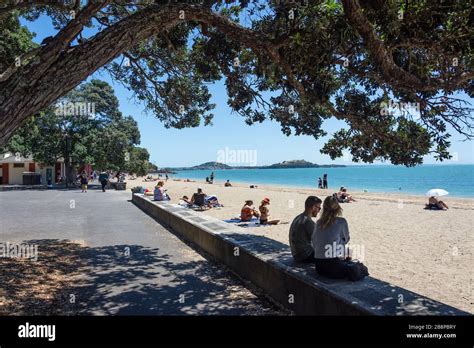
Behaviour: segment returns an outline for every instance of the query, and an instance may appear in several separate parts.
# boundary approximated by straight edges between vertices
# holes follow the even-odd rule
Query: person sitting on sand
[[[261,214],[260,217],[260,224],[263,225],[274,225],[278,224],[281,220],[269,220],[270,214],[269,216],[269,211],[268,206],[270,203],[270,199],[265,197],[262,201],[260,207],[259,205],[259,210]]]
[[[254,215],[257,219],[258,218],[260,217],[260,213],[253,207],[253,201],[251,200],[246,200],[244,205],[241,210],[241,213],[240,218],[242,222],[247,222],[251,220]]]
[[[315,263],[317,272],[321,275],[330,278],[342,278],[351,277],[353,266],[346,246],[350,239],[347,220],[339,216],[342,214],[342,209],[338,201],[336,194],[326,197],[323,203],[323,210],[320,218],[316,223],[316,227],[312,239],[312,243],[314,250]],[[362,276],[368,275],[367,268]]]
[[[191,199],[191,204],[202,208],[203,207],[206,205],[205,199],[206,195],[203,192],[201,187],[198,187],[197,192],[198,193],[194,193]]]
[[[429,199],[428,204],[426,204],[426,209],[442,210],[446,210],[449,209],[447,205],[442,201],[437,199],[435,196],[431,196]]]
[[[352,195],[348,193],[346,188],[342,186],[337,194],[337,196],[339,203],[345,203],[356,202],[356,201],[352,196]]]
[[[163,181],[159,181],[155,187],[154,192],[154,200],[157,201],[166,201],[170,200],[170,198],[166,191],[163,187],[164,186],[164,182]]]
[[[289,243],[291,252],[296,262],[307,263],[315,262],[314,251],[312,244],[312,236],[316,227],[316,225],[312,218],[316,217],[321,209],[322,200],[315,196],[308,196],[305,202],[305,211],[294,218],[289,231]]]
[[[225,187],[232,187],[232,185],[228,179],[225,184],[224,183]]]

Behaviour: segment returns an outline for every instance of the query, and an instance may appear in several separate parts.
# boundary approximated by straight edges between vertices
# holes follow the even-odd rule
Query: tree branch
[[[403,89],[422,91],[435,91],[441,89],[454,89],[463,83],[474,78],[474,72],[464,72],[449,79],[435,78],[424,80],[408,72],[396,65],[390,52],[385,46],[382,40],[378,37],[373,29],[373,26],[365,15],[361,6],[358,0],[342,0],[345,14],[350,24],[357,31],[364,41],[370,54],[376,66],[385,80],[391,85]]]
[[[0,7],[0,18],[4,17],[9,13],[15,10],[24,9],[34,7],[44,7],[46,6],[56,8],[60,10],[70,10],[75,8],[74,4],[70,3],[65,3],[65,1],[53,0],[23,0],[19,1],[11,0],[12,1],[5,0],[1,0]]]

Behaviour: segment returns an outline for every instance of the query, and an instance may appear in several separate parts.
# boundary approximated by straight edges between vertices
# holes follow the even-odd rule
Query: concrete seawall
[[[198,212],[165,202],[155,202],[140,194],[133,194],[132,200],[137,206],[162,223],[174,230],[176,234],[200,247],[241,277],[253,283],[275,301],[299,315],[470,315],[468,313],[407,290],[371,277],[358,282],[352,282],[344,280],[331,280],[318,275],[313,266],[294,263],[287,245],[265,237],[250,234],[243,228],[229,224]]]

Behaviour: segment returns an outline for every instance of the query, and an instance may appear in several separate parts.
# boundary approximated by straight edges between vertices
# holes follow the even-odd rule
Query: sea
[[[226,180],[257,185],[261,184],[310,188],[317,188],[317,180],[326,173],[328,177],[328,186],[330,190],[336,191],[342,186],[354,191],[380,192],[391,193],[404,193],[418,195],[423,195],[430,189],[439,188],[448,191],[451,196],[457,197],[474,198],[474,164],[440,165],[426,165],[408,168],[400,166],[382,165],[357,165],[334,168],[308,168],[286,169],[246,169],[214,170],[215,181],[222,182]],[[186,170],[178,172],[171,177],[203,180],[211,174],[212,170]]]

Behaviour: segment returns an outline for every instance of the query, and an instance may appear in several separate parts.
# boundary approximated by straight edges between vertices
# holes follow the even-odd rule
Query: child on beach
[[[241,214],[240,217],[241,221],[246,222],[251,220],[254,215],[257,218],[261,217],[260,216],[259,212],[253,207],[253,201],[251,200],[247,200],[241,210]]]
[[[268,206],[270,203],[270,199],[268,198],[264,198],[261,203],[259,210],[261,214],[260,217],[260,224],[263,225],[274,225],[278,224],[281,220],[269,220],[269,211]]]

